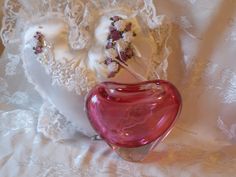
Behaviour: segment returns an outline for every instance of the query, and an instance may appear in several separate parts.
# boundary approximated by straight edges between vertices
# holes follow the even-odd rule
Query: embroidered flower
[[[115,61],[118,60],[122,62],[126,62],[127,60],[132,58],[134,56],[134,52],[131,46],[131,43],[133,39],[136,35],[134,31],[132,31],[132,23],[122,19],[122,18],[118,16],[114,16],[109,19],[112,20],[111,24],[109,27],[109,32],[110,32],[107,38],[108,41],[106,46],[105,47],[105,54],[106,58],[105,59],[104,64],[107,65],[109,74],[108,73],[108,78],[110,77],[114,77],[121,67],[119,63]]]
[[[43,38],[45,38],[43,34],[40,32],[36,32],[36,35],[35,33],[34,37],[37,41],[37,43],[35,47],[33,47],[34,53],[37,54],[44,52],[43,51],[43,46],[44,48],[46,44],[45,43],[45,39]]]

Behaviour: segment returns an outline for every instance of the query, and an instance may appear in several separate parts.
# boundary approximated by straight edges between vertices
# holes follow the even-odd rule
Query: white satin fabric
[[[94,176],[151,176],[166,177],[173,176],[180,177],[197,176],[222,177],[235,176],[236,170],[236,117],[236,63],[235,59],[236,43],[236,1],[230,1],[216,0],[212,1],[204,0],[185,0],[181,1],[175,0],[157,0],[158,13],[168,15],[172,20],[174,25],[170,43],[173,51],[168,59],[168,79],[178,87],[183,97],[183,109],[179,120],[170,135],[141,163],[133,163],[127,162],[117,157],[103,141],[93,141],[76,133],[75,128],[69,122],[65,123],[63,117],[57,116],[55,108],[45,105],[46,109],[39,116],[39,109],[42,103],[41,99],[33,87],[25,79],[20,59],[12,56],[5,52],[0,60],[0,176],[7,177],[21,176],[26,177],[37,176],[41,177]],[[49,127],[38,127],[38,116],[43,121],[46,116],[52,118],[56,115]],[[40,134],[44,131],[51,133],[47,136],[57,137],[54,142]],[[69,136],[70,140],[61,141]],[[66,124],[66,127],[60,126]]]

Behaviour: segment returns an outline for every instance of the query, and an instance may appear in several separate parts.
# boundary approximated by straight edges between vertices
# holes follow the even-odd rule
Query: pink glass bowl
[[[125,148],[125,152],[134,149],[145,149],[142,147],[148,147],[147,151],[153,150],[154,145],[166,136],[171,129],[181,109],[181,97],[177,89],[169,82],[162,80],[155,80],[153,81],[142,82],[137,84],[123,84],[111,82],[104,82],[99,84],[92,89],[88,95],[86,102],[86,108],[88,117],[93,127],[100,136],[115,150],[119,149],[118,155],[119,153],[124,159],[128,159],[121,154]]]

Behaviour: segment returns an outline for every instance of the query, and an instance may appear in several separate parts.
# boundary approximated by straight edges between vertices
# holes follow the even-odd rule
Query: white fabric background
[[[143,163],[133,163],[127,162],[117,157],[103,141],[92,141],[85,137],[78,135],[75,140],[60,142],[54,142],[44,137],[36,131],[38,111],[40,100],[32,86],[27,85],[27,80],[22,78],[21,62],[17,59],[8,61],[6,52],[0,61],[0,154],[0,176],[6,177],[23,176],[51,177],[84,176],[152,176],[162,177],[179,176],[183,177],[194,176],[235,176],[236,170],[236,117],[236,62],[235,58],[236,50],[236,0],[216,0],[212,1],[204,0],[157,0],[156,3],[160,14],[167,14],[175,24],[170,42],[172,53],[169,58],[168,79],[178,87],[183,97],[183,109],[179,120],[171,133],[148,157]],[[16,75],[10,76],[13,71]]]

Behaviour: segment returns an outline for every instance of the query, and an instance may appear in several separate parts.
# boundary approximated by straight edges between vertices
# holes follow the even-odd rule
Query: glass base
[[[144,160],[147,156],[156,146],[160,141],[162,139],[160,138],[155,141],[151,143],[138,147],[130,148],[120,147],[115,145],[109,144],[112,148],[122,159],[133,162],[139,162]]]

